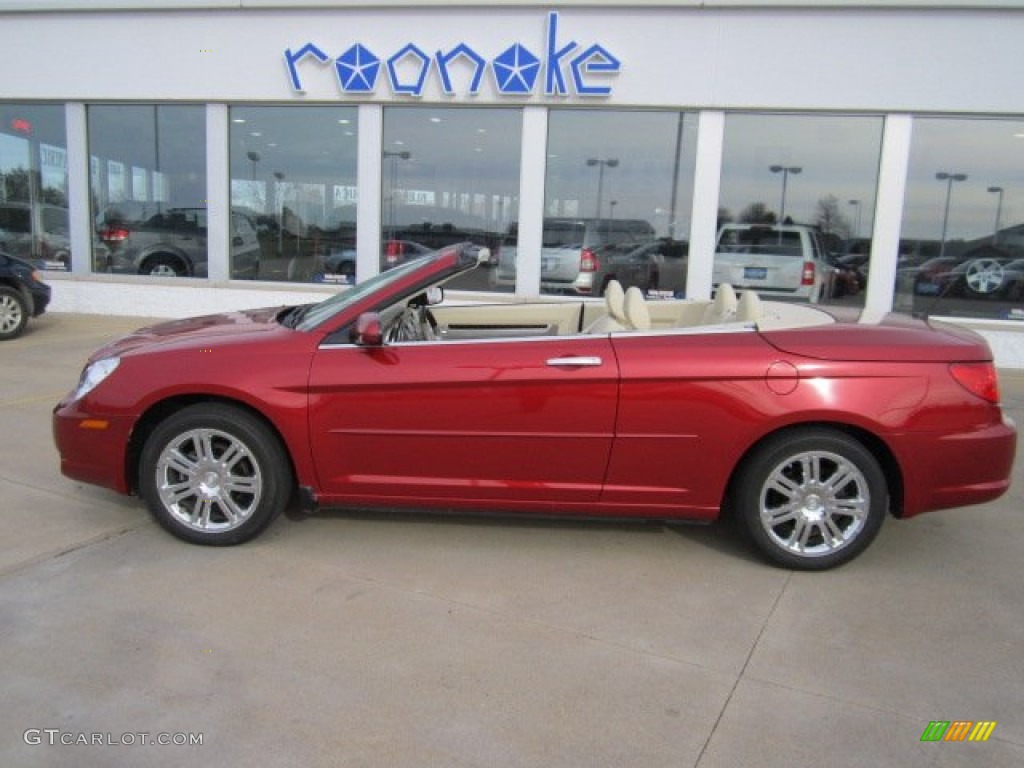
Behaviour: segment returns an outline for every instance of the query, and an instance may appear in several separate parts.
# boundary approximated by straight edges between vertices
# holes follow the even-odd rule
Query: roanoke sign
[[[598,43],[586,44],[559,38],[559,13],[550,11],[547,20],[544,51],[538,53],[517,41],[489,59],[467,43],[459,43],[448,49],[429,53],[411,42],[385,58],[361,43],[354,43],[334,59],[313,41],[283,53],[291,88],[297,93],[306,93],[305,83],[312,77],[319,78],[332,62],[337,84],[343,94],[364,96],[376,93],[382,81],[396,95],[421,97],[432,77],[445,96],[478,95],[485,75],[489,72],[496,90],[501,95],[524,97],[539,93],[552,97],[606,97],[613,90],[608,80],[619,73],[622,64],[608,49]],[[455,87],[457,78],[462,88]]]

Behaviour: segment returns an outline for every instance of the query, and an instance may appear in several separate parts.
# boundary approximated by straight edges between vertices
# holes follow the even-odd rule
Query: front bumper
[[[52,427],[54,439],[60,458],[61,473],[74,480],[107,488],[126,494],[133,491],[129,478],[127,454],[133,423],[129,418],[88,413],[80,409],[79,403],[64,400],[55,407],[52,418]]]

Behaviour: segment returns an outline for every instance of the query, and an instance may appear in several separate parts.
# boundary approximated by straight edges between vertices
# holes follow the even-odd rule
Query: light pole
[[[284,220],[284,189],[283,182],[285,178],[285,174],[280,171],[274,171],[273,175],[276,180],[275,193],[278,203],[277,207],[278,219],[278,257],[283,256],[283,235],[285,223]]]
[[[787,192],[788,176],[791,174],[795,175],[802,172],[802,167],[796,166],[771,165],[769,170],[773,173],[782,173],[783,176],[780,209],[779,224],[781,224],[785,219],[786,196]]]
[[[596,218],[601,218],[601,213],[603,190],[603,180],[605,167],[614,168],[619,164],[619,160],[615,158],[600,159],[592,157],[585,160],[588,167],[599,166],[599,172],[596,207]]]
[[[394,240],[395,228],[395,195],[397,183],[397,164],[399,160],[409,160],[412,153],[406,150],[398,151],[390,151],[384,150],[383,157],[390,160],[390,164],[389,205],[388,226],[391,231],[390,236]]]
[[[247,157],[251,162],[251,173],[250,180],[253,181],[255,180],[255,175],[256,163],[261,160],[261,156],[259,152],[253,151],[247,151]]]
[[[947,189],[946,193],[939,256],[940,258],[944,256],[948,223],[948,219],[951,199],[951,191],[953,182],[965,181],[968,178],[966,174],[941,171],[936,173],[936,180],[947,181]]]
[[[855,213],[853,235],[855,239],[859,237],[859,233],[861,225],[861,201],[858,199],[850,199],[848,202],[851,206],[855,206]]]
[[[989,186],[986,191],[999,195],[998,196],[995,218],[993,240],[993,245],[998,245],[1001,217],[1001,213],[1003,202],[1004,192],[1004,188],[1000,186]]]

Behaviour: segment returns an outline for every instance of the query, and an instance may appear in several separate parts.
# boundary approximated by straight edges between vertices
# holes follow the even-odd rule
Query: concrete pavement
[[[225,550],[188,546],[158,529],[139,502],[62,478],[50,433],[49,411],[75,382],[87,352],[144,320],[51,313],[32,324],[23,339],[0,344],[0,505],[5,523],[0,551],[0,766],[166,766],[198,761],[209,766],[396,766],[727,768],[782,766],[1018,766],[1024,763],[1024,464],[1018,459],[1012,491],[997,503],[888,523],[867,553],[845,568],[822,574],[797,574],[763,565],[727,529],[539,522],[330,512],[302,520],[281,519],[251,544]],[[935,721],[996,721],[985,743],[921,743],[926,726]],[[1024,423],[1024,373],[1003,373],[1003,396],[1018,423]]]

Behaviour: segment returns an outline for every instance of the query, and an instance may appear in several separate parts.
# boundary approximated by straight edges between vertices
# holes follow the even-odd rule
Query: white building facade
[[[542,250],[563,226],[589,221],[613,230],[628,221],[665,246],[657,261],[661,292],[705,298],[713,291],[716,235],[724,222],[792,222],[815,227],[828,248],[838,284],[824,302],[952,319],[986,334],[1003,367],[1024,367],[1024,105],[1017,82],[1024,67],[1024,8],[1019,2],[764,0],[617,2],[285,2],[278,0],[107,2],[0,1],[0,248],[39,260],[54,288],[53,310],[171,317],[319,298],[421,249],[467,239],[516,256],[511,277],[493,266],[452,287],[468,297],[539,296],[555,289],[543,280]]]

